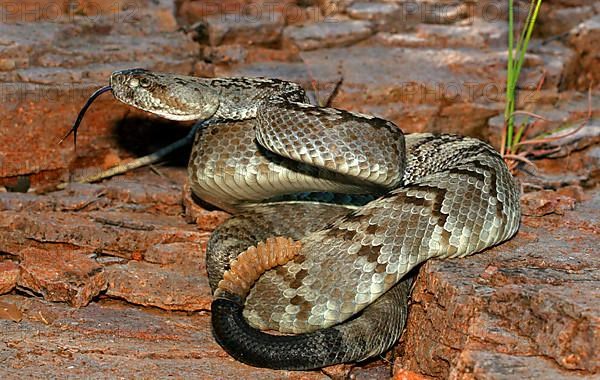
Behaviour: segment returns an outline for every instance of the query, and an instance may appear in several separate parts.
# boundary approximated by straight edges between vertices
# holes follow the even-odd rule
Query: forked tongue
[[[67,137],[73,133],[74,139],[74,146],[76,150],[77,130],[87,110],[95,99],[100,95],[108,91],[112,90],[112,87],[109,85],[101,88],[95,91],[88,99],[80,111],[76,120],[73,126],[68,132],[59,142],[60,145]]]

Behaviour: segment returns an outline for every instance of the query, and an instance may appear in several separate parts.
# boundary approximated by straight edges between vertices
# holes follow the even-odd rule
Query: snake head
[[[110,79],[110,85],[114,96],[117,100],[140,109],[171,120],[206,120],[215,114],[219,107],[219,95],[206,84],[204,79],[174,74],[152,72],[147,70],[137,68],[112,72]]]

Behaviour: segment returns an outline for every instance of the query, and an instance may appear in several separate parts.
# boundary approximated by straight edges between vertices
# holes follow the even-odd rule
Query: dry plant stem
[[[330,94],[326,102],[325,106],[328,107],[332,107],[332,105],[333,101],[338,94],[344,79],[341,75],[338,81],[336,81],[333,91]]]
[[[588,89],[588,111],[586,117],[580,125],[576,128],[564,134],[546,137],[546,138],[527,140],[518,143],[516,146],[539,144],[547,143],[558,140],[572,135],[576,133],[584,127],[588,123],[591,118],[592,114],[592,82]]]
[[[521,139],[529,128],[533,126],[541,120],[548,121],[542,117],[541,119],[537,118],[534,122],[530,123],[528,122],[518,128],[515,134],[510,146],[511,153],[515,153],[518,147],[516,145]],[[544,70],[541,75],[540,79],[536,87],[535,94],[540,94],[543,85],[545,81],[546,75],[546,70]],[[532,114],[527,116],[535,117],[538,115],[532,113]],[[527,112],[525,111],[516,111],[519,112]]]
[[[561,149],[560,145],[550,149],[538,149],[531,151],[529,151],[522,154],[529,154],[533,156],[534,158],[538,158],[546,156],[555,153],[559,152]]]
[[[320,96],[318,83],[314,76],[310,67],[305,61],[303,61],[304,65],[306,68],[308,77],[310,81],[311,87],[314,92],[315,96],[315,100],[318,105],[320,105]]]
[[[91,183],[120,174],[122,174],[134,169],[155,163],[171,153],[193,142],[196,131],[204,124],[204,120],[195,124],[185,137],[149,155],[144,156],[124,164],[121,164],[102,172],[98,173],[75,180],[76,183]],[[70,182],[60,183],[57,187],[58,190],[66,188]]]
[[[507,154],[515,154],[518,147],[518,143],[526,132],[528,128],[536,124],[539,120],[545,121],[549,121],[540,115],[531,112],[525,111],[514,111],[510,116],[511,119],[516,115],[520,114],[535,118],[536,120],[531,123],[527,122],[518,128],[518,129],[514,135],[512,141],[506,141],[508,125],[506,121],[505,121],[503,133],[502,138],[502,144],[501,153],[503,157]],[[546,71],[544,71],[541,76],[536,87],[535,93],[539,94],[544,83],[546,75]]]
[[[559,140],[572,135],[581,130],[590,121],[592,114],[592,93],[593,83],[590,83],[588,90],[588,108],[586,117],[579,126],[565,134],[553,135],[543,138],[533,139],[520,141],[516,140],[514,145],[505,149],[505,144],[502,145],[501,152],[512,173],[517,167],[517,161],[523,162],[537,169],[536,165],[530,160],[525,157],[530,156],[537,158],[542,157],[560,151],[561,147],[559,146],[549,149],[530,149],[520,153],[514,153],[516,149],[523,146],[540,145]],[[528,116],[535,117],[541,120],[547,120],[538,115],[525,111],[516,111],[512,114],[524,114]],[[506,128],[503,129],[502,141],[504,142],[506,137]]]
[[[511,160],[514,160],[523,162],[537,169],[536,165],[531,161],[525,157],[521,155],[507,154],[504,157]]]
[[[304,61],[303,62],[306,68],[308,77],[310,81],[311,87],[315,94],[315,100],[317,104],[322,107],[331,107],[333,101],[337,95],[342,84],[344,79],[341,72],[341,68],[338,64],[337,73],[340,77],[339,78],[334,85],[334,89],[328,96],[326,100],[321,100],[319,89],[319,83],[315,78],[309,65]]]
[[[549,121],[549,120],[540,115],[531,112],[525,111],[516,111],[511,114],[511,117],[517,115],[524,115],[528,116],[545,121]]]

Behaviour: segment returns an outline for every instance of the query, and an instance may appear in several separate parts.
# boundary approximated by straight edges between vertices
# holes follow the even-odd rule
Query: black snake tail
[[[388,349],[399,337],[405,324],[408,299],[412,282],[412,277],[391,289],[389,297],[382,297],[371,305],[359,318],[355,318],[344,324],[308,333],[296,335],[270,335],[250,326],[243,315],[245,297],[253,283],[267,270],[285,263],[297,255],[301,247],[300,243],[288,238],[274,237],[250,247],[235,259],[219,284],[211,307],[213,332],[218,343],[232,356],[240,361],[251,365],[276,369],[301,370],[313,369],[344,362],[363,360]],[[372,328],[382,334],[367,334]],[[383,320],[380,315],[389,316]]]
[[[251,327],[243,316],[243,298],[225,291],[212,302],[211,308],[213,332],[216,340],[229,354],[237,360],[253,366],[291,370],[308,370],[341,363],[363,360],[389,349],[400,337],[406,321],[407,305],[413,277],[409,277],[391,289],[388,297],[381,297],[362,313],[361,318],[355,318],[343,324],[309,333],[294,335],[272,335]],[[378,334],[367,334],[370,330],[378,331]],[[392,303],[403,306],[399,308]],[[382,320],[381,315],[387,315]]]
[[[300,335],[287,335],[276,336],[265,333],[250,326],[246,321],[243,315],[243,307],[241,299],[226,292],[212,302],[212,322],[214,335],[218,343],[234,358],[249,365],[279,369],[308,370],[342,362],[342,352],[329,350],[330,347],[342,347],[343,339],[340,333],[334,328]]]

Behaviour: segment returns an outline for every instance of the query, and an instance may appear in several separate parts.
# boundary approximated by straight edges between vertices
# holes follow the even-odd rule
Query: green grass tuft
[[[542,1],[543,0],[531,0],[527,17],[523,28],[517,41],[515,48],[514,34],[515,33],[513,0],[509,0],[509,7],[508,22],[509,26],[508,45],[507,80],[506,87],[506,103],[504,115],[505,124],[504,140],[502,143],[502,153],[514,153],[513,149],[519,142],[523,134],[527,121],[519,128],[515,131],[514,115],[517,96],[517,84],[523,64],[528,46]]]

